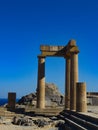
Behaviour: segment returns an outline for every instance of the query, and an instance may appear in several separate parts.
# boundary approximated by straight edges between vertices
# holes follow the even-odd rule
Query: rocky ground
[[[64,124],[65,122],[64,121],[59,119],[55,116],[50,117],[38,116],[29,116],[22,114],[12,114],[12,116],[9,116],[7,113],[10,113],[6,111],[6,113],[5,115],[0,116],[0,130],[33,130],[31,129],[36,130],[63,130]],[[91,116],[95,116],[94,117],[98,118],[98,106],[88,106],[88,111],[89,112],[85,113]],[[0,115],[6,110],[2,109],[2,112],[1,110]]]
[[[0,114],[1,115],[0,118],[0,130],[8,130],[9,127],[9,130],[13,129],[16,130],[31,130],[32,128],[36,130],[38,129],[39,130],[56,130],[60,129],[59,130],[63,127],[64,121],[59,119],[55,116],[49,117],[39,116],[33,115],[35,116],[28,116],[24,114],[15,114],[15,113],[13,114],[12,112],[6,111],[5,110],[0,108],[1,109]],[[88,111],[89,112],[85,113],[91,116],[95,116],[94,117],[98,118],[98,106],[88,106]],[[3,116],[2,113],[4,112]]]
[[[0,130],[63,130],[65,129],[64,124],[65,124],[64,120],[61,120],[59,119],[55,116],[50,116],[52,117],[46,116],[48,117],[43,116],[33,115],[33,116],[25,114],[24,112],[23,115],[20,111],[20,113],[15,112],[7,111],[6,105],[2,107],[0,107]],[[46,110],[47,114],[49,114],[48,111],[51,113],[57,113],[63,110],[64,106],[64,97],[59,91],[57,87],[57,86],[52,83],[51,84],[47,83],[46,82],[45,89],[45,98]],[[23,109],[26,112],[28,112],[28,110],[32,110],[38,114],[38,109],[37,111],[36,106],[37,92],[35,92],[22,97],[16,105],[16,109],[20,109],[19,110],[18,112]],[[87,109],[88,109],[88,112],[84,114],[87,114],[94,117],[98,118],[98,106],[93,106],[89,105]],[[68,129],[67,127],[67,130],[70,130],[70,128]],[[42,113],[41,110],[40,112]],[[44,111],[43,113],[45,114]]]
[[[39,130],[56,130],[58,129],[60,124],[62,125],[64,122],[63,120],[59,120],[55,117],[50,117],[52,118],[40,116],[39,117],[37,116],[33,116],[33,117],[25,115],[26,114],[18,114],[11,112],[7,111],[6,108],[1,108],[0,111],[0,130],[32,130],[30,129]],[[59,91],[57,86],[52,83],[46,83],[45,86],[45,99],[46,103],[45,101],[46,106],[54,108],[57,106],[63,106],[64,104],[64,97]],[[16,108],[19,108],[20,111],[20,108],[30,109],[30,107],[34,109],[35,108],[36,110],[36,102],[37,96],[37,92],[33,93],[32,93],[22,97],[18,102],[16,105]]]
[[[17,115],[15,116],[11,119],[9,119],[6,117],[0,117],[0,130],[32,130],[30,129],[37,130],[58,130],[59,126],[62,127],[63,127],[64,121],[62,120],[58,120],[58,118],[56,117],[51,117],[49,118],[50,117],[35,116],[37,117],[25,116],[24,115],[18,116]]]

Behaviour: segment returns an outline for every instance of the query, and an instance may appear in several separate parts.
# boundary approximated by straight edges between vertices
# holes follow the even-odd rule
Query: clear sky
[[[40,48],[39,50],[41,44],[50,45],[66,45],[70,39],[74,39],[77,41],[77,45],[80,51],[79,56],[79,82],[86,82],[87,86],[87,91],[98,91],[98,0],[11,0],[1,0],[0,3],[0,97],[7,97],[7,92],[17,92],[17,96],[18,98],[24,95],[32,92],[36,90],[37,82],[37,76],[38,62],[37,55],[40,54]],[[64,93],[65,77],[65,60],[62,58],[46,58],[46,82],[55,83],[58,87],[62,93]]]

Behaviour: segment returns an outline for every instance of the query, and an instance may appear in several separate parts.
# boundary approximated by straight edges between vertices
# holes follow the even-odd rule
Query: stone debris
[[[52,126],[58,128],[56,127],[61,128],[65,125],[65,121],[63,120],[56,120],[52,122],[51,125]]]
[[[44,129],[48,128],[47,129],[49,128],[49,130],[59,130],[57,129],[62,130],[70,130],[70,129],[67,125],[66,127],[66,122],[63,120],[61,120],[55,116],[48,118],[50,117],[45,117],[45,118],[41,116],[39,117],[33,117],[21,115],[22,116],[14,116],[13,119],[7,119],[6,117],[0,116],[0,124],[6,125],[7,127],[7,125],[11,126],[13,123],[13,126],[16,125],[18,126],[16,127],[21,126],[27,128],[28,125],[28,128],[32,126],[32,128],[36,130],[40,129]]]
[[[16,115],[13,119],[13,122],[11,122],[15,125],[26,126],[33,126],[35,128],[43,128],[47,126],[50,126],[54,128],[58,128],[62,127],[63,129],[65,122],[64,120],[60,120],[56,117],[47,118],[39,117],[35,119],[36,118],[31,118],[26,116],[22,117],[16,117]]]
[[[59,119],[55,116],[49,118],[52,120],[57,120]]]
[[[49,123],[49,122],[43,119],[38,119],[32,120],[34,119],[24,116],[26,117],[16,117],[16,115],[13,119],[12,123],[16,125],[25,126],[34,126],[43,127],[50,124]]]
[[[12,123],[16,125],[27,126],[33,126],[34,124],[32,119],[27,117],[16,117],[16,115],[13,119],[13,122]]]
[[[39,127],[44,127],[45,125],[49,125],[49,122],[43,119],[37,119],[39,120],[35,120],[34,123]]]
[[[61,120],[62,121],[57,121],[55,126],[58,127],[63,128],[65,124],[65,122]]]

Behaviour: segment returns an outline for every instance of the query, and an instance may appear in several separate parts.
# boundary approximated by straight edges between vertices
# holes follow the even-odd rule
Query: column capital
[[[70,54],[78,54],[80,52],[77,46],[70,49]]]
[[[64,59],[70,59],[71,57],[66,55],[65,54]]]

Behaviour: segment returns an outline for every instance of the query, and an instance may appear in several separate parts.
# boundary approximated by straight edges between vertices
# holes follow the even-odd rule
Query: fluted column
[[[44,107],[45,109],[45,57],[39,56],[38,59],[38,80],[37,93],[37,108],[43,109]]]
[[[71,77],[70,81],[71,79],[70,86],[70,110],[76,111],[76,82],[78,82],[78,54],[74,52],[72,53],[71,54],[71,72],[70,79]]]
[[[65,82],[66,83],[65,86],[65,109],[68,110],[70,109],[70,58],[68,56],[66,59],[66,69]]]

